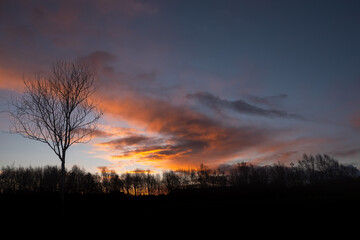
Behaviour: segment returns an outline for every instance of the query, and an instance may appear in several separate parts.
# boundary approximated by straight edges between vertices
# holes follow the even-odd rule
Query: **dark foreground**
[[[163,221],[170,221],[182,219],[201,223],[217,221],[221,222],[228,221],[240,223],[249,222],[256,224],[273,224],[277,221],[282,223],[295,220],[306,219],[315,223],[326,221],[341,224],[345,221],[358,222],[360,210],[360,189],[358,185],[341,185],[318,186],[295,188],[268,187],[228,188],[212,188],[174,191],[168,195],[152,196],[127,196],[121,193],[111,194],[76,195],[66,195],[65,210],[63,215],[59,194],[33,194],[29,193],[5,194],[0,195],[1,217],[12,221],[31,221],[35,219],[45,221],[53,219],[65,219],[73,221],[81,220],[108,221],[112,219],[118,219],[129,222],[153,222],[159,219]]]

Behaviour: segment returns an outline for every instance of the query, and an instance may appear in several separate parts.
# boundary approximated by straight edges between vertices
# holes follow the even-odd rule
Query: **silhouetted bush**
[[[267,166],[256,166],[249,163],[239,163],[226,168],[213,170],[202,164],[198,169],[179,170],[173,171],[171,170],[163,172],[163,174],[152,174],[148,171],[144,171],[138,170],[131,173],[126,173],[119,175],[114,171],[106,168],[102,168],[100,173],[92,174],[77,166],[73,166],[71,170],[66,170],[66,178],[65,185],[67,194],[110,194],[123,193],[136,196],[145,195],[160,195],[179,190],[194,189],[210,189],[235,188],[240,189],[258,187],[278,187],[285,188],[309,186],[340,182],[347,182],[359,179],[360,173],[358,169],[351,165],[347,166],[341,164],[335,159],[327,155],[316,155],[314,156],[305,154],[302,159],[295,164],[288,166],[278,163]],[[23,167],[5,166],[1,168],[0,177],[0,193],[22,193],[26,192],[39,193],[55,193],[60,191],[61,168],[55,166],[33,167]]]

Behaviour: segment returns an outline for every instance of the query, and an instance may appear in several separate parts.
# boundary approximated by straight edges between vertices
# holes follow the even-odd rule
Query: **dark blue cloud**
[[[294,118],[300,119],[301,117],[299,115],[286,112],[286,111],[275,109],[268,109],[257,107],[259,106],[252,105],[243,100],[237,100],[233,101],[222,99],[207,92],[198,92],[194,94],[188,94],[187,97],[191,99],[196,99],[201,103],[215,110],[220,111],[223,109],[229,109],[239,113],[253,115],[268,117]]]

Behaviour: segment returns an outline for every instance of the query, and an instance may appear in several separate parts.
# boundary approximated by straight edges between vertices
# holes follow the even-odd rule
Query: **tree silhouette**
[[[20,134],[27,138],[45,143],[51,148],[61,161],[61,191],[62,201],[64,205],[65,181],[65,167],[66,153],[69,147],[76,143],[88,142],[97,126],[97,122],[102,114],[97,108],[97,104],[91,98],[95,91],[95,77],[92,69],[88,66],[78,61],[64,61],[60,60],[53,64],[50,74],[37,74],[33,80],[24,80],[25,90],[21,98],[13,103],[13,110],[11,114],[13,118],[13,127],[12,131]]]
[[[166,188],[168,192],[170,192],[180,187],[181,185],[181,177],[175,172],[170,170],[163,173],[163,179],[165,187]]]
[[[133,181],[132,177],[130,173],[125,173],[121,175],[123,176],[122,177],[124,185],[124,189],[125,189],[127,194],[131,194],[130,193],[132,187]]]

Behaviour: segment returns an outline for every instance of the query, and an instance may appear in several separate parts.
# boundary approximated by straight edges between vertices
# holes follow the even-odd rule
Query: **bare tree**
[[[69,147],[76,143],[81,143],[88,142],[91,138],[92,133],[97,129],[97,122],[103,113],[97,109],[97,105],[92,96],[96,90],[94,73],[91,67],[84,64],[79,61],[66,61],[60,60],[53,64],[52,68],[49,74],[39,74],[35,75],[35,79],[28,80],[24,80],[25,90],[21,98],[14,102],[11,114],[13,118],[13,127],[12,131],[20,134],[27,138],[45,143],[52,149],[61,161],[61,185],[62,199],[64,203],[65,174],[65,167],[66,153]]]

